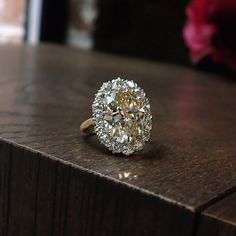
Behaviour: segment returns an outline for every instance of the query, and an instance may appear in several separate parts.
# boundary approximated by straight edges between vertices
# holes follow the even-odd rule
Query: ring
[[[119,78],[103,83],[95,96],[92,106],[92,118],[88,119],[81,123],[80,128],[81,131],[87,134],[96,134],[98,137],[100,142],[108,148],[113,153],[121,153],[125,155],[129,155],[137,151],[142,150],[146,142],[150,139],[150,135],[152,127],[152,118],[149,101],[146,96],[144,91],[136,83],[131,80],[126,80]]]

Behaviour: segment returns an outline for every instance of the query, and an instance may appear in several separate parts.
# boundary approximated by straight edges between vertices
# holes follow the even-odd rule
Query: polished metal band
[[[81,123],[80,128],[81,131],[87,134],[94,134],[94,123],[92,118],[90,118]]]

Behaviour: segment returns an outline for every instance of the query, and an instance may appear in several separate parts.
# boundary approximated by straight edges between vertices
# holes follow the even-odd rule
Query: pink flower
[[[187,45],[190,49],[190,57],[193,63],[198,63],[202,59],[207,56],[211,56],[213,63],[223,64],[227,65],[230,69],[236,70],[236,0],[192,0],[187,7],[186,12],[188,19],[184,28],[183,34]]]

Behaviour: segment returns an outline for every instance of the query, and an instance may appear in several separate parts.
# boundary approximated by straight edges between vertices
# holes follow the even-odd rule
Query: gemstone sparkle
[[[96,95],[92,106],[93,114],[93,120],[95,125],[94,129],[101,143],[108,147],[113,153],[122,153],[126,155],[129,155],[136,151],[141,150],[150,137],[150,133],[152,126],[152,119],[149,102],[144,92],[135,82],[126,80],[119,78],[104,83]]]

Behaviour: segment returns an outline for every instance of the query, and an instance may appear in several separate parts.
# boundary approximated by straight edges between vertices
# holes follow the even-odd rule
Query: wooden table
[[[202,236],[232,236],[236,234],[236,81],[225,78],[171,65],[155,63],[60,47],[44,45],[37,47],[12,47],[8,46],[0,48],[0,176],[0,236],[90,235],[102,235],[111,236],[115,235]],[[150,101],[153,115],[153,128],[151,140],[142,152],[127,158],[121,155],[112,155],[99,144],[95,136],[88,137],[80,134],[79,123],[91,115],[91,105],[95,93],[102,83],[117,76],[132,79],[145,89]]]

